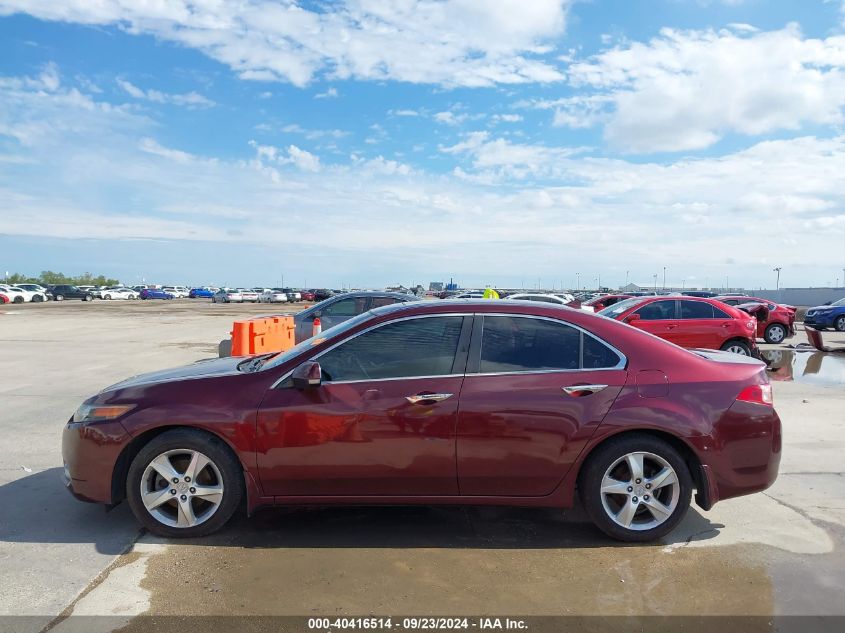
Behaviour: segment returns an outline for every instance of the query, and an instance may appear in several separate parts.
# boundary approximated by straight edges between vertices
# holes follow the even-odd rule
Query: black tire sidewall
[[[782,342],[786,339],[787,333],[786,327],[779,323],[775,323],[768,326],[764,333],[764,339],[766,343],[773,344],[777,344]],[[780,340],[776,341],[770,340],[770,332],[776,328],[783,330],[783,335]]]
[[[230,519],[239,506],[244,493],[244,483],[241,465],[228,446],[221,439],[202,431],[187,428],[168,431],[156,437],[141,449],[132,462],[129,468],[126,481],[126,497],[130,507],[137,520],[153,534],[170,538],[188,538],[208,535],[222,528]],[[140,498],[140,488],[141,478],[149,462],[163,452],[175,449],[188,449],[200,451],[215,463],[221,474],[225,491],[223,501],[213,516],[203,523],[190,528],[176,528],[161,524],[147,511]]]
[[[686,463],[676,449],[662,439],[644,434],[628,434],[609,440],[590,455],[579,476],[578,487],[582,504],[595,525],[608,536],[621,541],[632,542],[647,542],[655,540],[671,532],[684,517],[690,505],[693,486],[693,481]],[[600,489],[602,479],[607,469],[616,460],[626,454],[640,451],[653,453],[665,459],[675,470],[681,488],[677,507],[668,520],[653,529],[640,531],[627,529],[615,523],[607,514],[602,504]]]

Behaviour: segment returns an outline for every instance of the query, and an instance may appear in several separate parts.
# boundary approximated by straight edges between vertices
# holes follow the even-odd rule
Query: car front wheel
[[[589,458],[579,478],[579,492],[583,505],[596,526],[609,536],[622,541],[643,542],[655,540],[669,533],[684,516],[689,506],[693,484],[686,463],[676,449],[661,439],[646,435],[626,435],[609,441],[597,449]]]
[[[157,436],[141,449],[129,468],[126,485],[127,500],[136,518],[152,533],[166,537],[196,537],[213,533],[227,523],[239,505],[243,494],[244,484],[240,464],[229,448],[220,439],[194,429],[176,429]]]
[[[787,328],[781,324],[776,323],[768,326],[764,333],[764,339],[766,343],[775,344],[781,343],[787,336]]]
[[[837,331],[841,332],[845,332],[845,315],[838,317],[835,321],[834,326]]]

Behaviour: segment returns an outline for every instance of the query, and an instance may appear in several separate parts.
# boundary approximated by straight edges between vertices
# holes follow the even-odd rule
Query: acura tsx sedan
[[[687,512],[692,496],[705,511],[720,500],[761,491],[776,480],[781,450],[781,428],[763,363],[748,357],[717,351],[688,350],[615,320],[551,304],[513,301],[451,300],[392,304],[358,315],[283,353],[201,361],[186,367],[136,376],[107,388],[82,403],[63,431],[64,478],[67,488],[79,499],[112,505],[126,499],[139,522],[156,534],[170,537],[207,535],[222,527],[240,507],[250,514],[260,506],[291,504],[454,504],[571,507],[578,497],[595,524],[609,536],[626,541],[649,541],[669,533]]]

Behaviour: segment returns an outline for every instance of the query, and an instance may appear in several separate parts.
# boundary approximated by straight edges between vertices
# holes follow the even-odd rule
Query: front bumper
[[[62,454],[64,465],[62,479],[67,489],[73,496],[82,501],[109,504],[113,503],[112,477],[116,463],[122,451],[131,438],[118,421],[85,425],[70,423],[64,427],[62,438]]]
[[[834,316],[831,312],[830,314],[821,315],[817,314],[812,316],[805,316],[804,323],[805,327],[824,328],[833,327],[834,321]]]

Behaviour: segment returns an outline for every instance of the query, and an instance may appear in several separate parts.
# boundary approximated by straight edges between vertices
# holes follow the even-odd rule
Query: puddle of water
[[[768,365],[768,374],[771,381],[793,381],[824,385],[836,385],[845,384],[845,354],[788,350],[762,350],[761,355]]]

